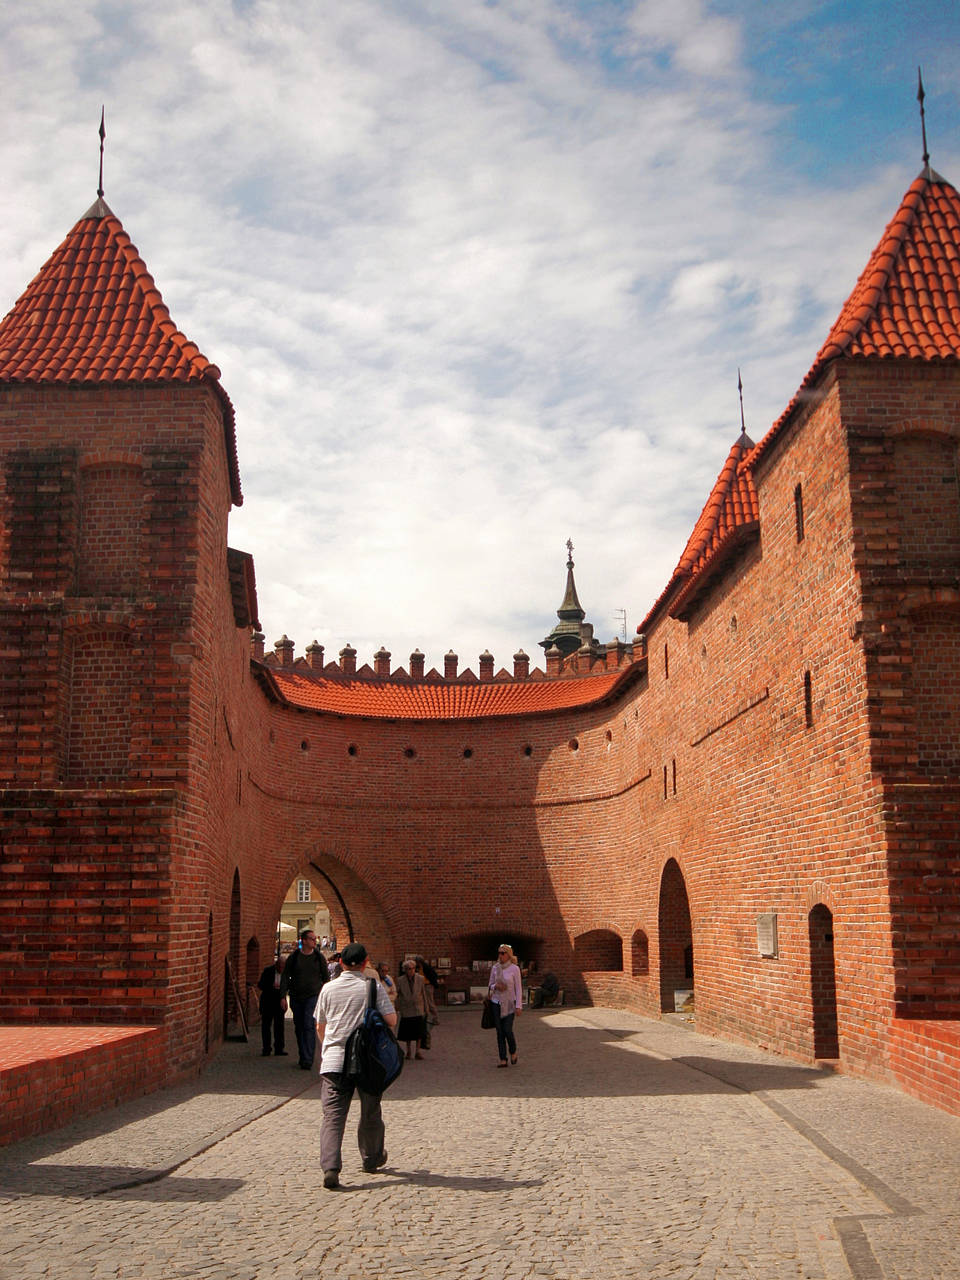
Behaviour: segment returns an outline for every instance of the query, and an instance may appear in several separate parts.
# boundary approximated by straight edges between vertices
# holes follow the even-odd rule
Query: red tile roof
[[[101,199],[78,221],[0,324],[0,382],[19,383],[54,382],[77,384],[181,382],[207,382],[213,384],[221,404],[234,504],[242,503],[236,447],[233,406],[219,382],[220,371],[176,328],[149,272],[118,219]]]
[[[913,182],[840,313],[796,395],[762,440],[754,447],[744,436],[731,451],[669,583],[637,630],[643,633],[669,604],[671,615],[680,618],[725,562],[729,553],[759,530],[759,514],[753,468],[782,431],[831,362],[841,357],[940,361],[960,358],[960,195],[952,185],[929,168]]]
[[[732,448],[666,588],[638,628],[638,632],[643,632],[669,599],[672,616],[677,616],[707,585],[729,554],[759,530],[759,506],[752,473],[743,463],[754,447],[752,441],[743,433]]]
[[[343,677],[257,664],[257,668],[272,695],[291,706],[343,716],[406,720],[456,720],[503,716],[533,715],[595,706],[625,691],[647,669],[644,661],[637,661],[611,671],[552,680],[478,681],[449,680],[413,681],[409,679]]]
[[[911,185],[858,280],[794,398],[755,449],[749,463],[753,465],[778,436],[827,366],[838,357],[924,360],[935,361],[960,358],[960,193],[936,172],[927,168]]]

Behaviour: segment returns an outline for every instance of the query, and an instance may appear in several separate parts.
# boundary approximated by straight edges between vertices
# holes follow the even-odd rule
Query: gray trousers
[[[341,1171],[342,1165],[342,1143],[351,1101],[356,1087],[360,1102],[360,1117],[357,1133],[359,1152],[363,1160],[377,1160],[384,1151],[385,1129],[381,1111],[381,1095],[365,1093],[356,1086],[354,1081],[346,1078],[340,1073],[323,1073],[321,1078],[322,1121],[320,1143],[321,1169]]]

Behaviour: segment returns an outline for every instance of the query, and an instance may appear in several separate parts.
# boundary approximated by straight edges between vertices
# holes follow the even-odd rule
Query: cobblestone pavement
[[[498,1071],[492,1033],[480,1031],[478,1010],[447,1010],[424,1062],[411,1062],[384,1101],[389,1162],[378,1175],[363,1174],[349,1122],[341,1192],[324,1192],[318,1165],[319,1086],[286,1058],[260,1058],[258,1045],[227,1044],[201,1079],[0,1150],[0,1280],[281,1280],[401,1277],[452,1280],[660,1280],[750,1278],[781,1280],[956,1280],[960,1275],[960,1122],[886,1088],[790,1064],[775,1056],[699,1036],[686,1026],[599,1008],[524,1013],[518,1021],[520,1064]]]

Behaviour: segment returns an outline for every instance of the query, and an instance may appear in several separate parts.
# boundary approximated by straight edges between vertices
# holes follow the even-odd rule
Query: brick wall
[[[75,1017],[77,999],[99,1020],[162,1022],[169,1071],[195,1064],[223,1035],[226,959],[244,985],[250,956],[267,961],[285,888],[299,874],[320,878],[341,946],[351,934],[394,963],[408,951],[468,962],[510,940],[524,959],[556,972],[570,999],[602,999],[657,1016],[679,988],[694,987],[699,1029],[763,1044],[800,1059],[836,1055],[849,1070],[907,1079],[910,1060],[932,1037],[909,1041],[904,1015],[955,1019],[960,1011],[955,780],[957,553],[960,543],[950,486],[958,375],[950,369],[837,364],[756,468],[762,528],[681,618],[662,609],[648,629],[649,672],[616,702],[586,711],[456,722],[382,722],[299,712],[272,702],[250,668],[247,634],[236,626],[225,567],[228,473],[219,403],[208,388],[3,390],[0,419],[4,457],[0,618],[9,641],[0,653],[0,781],[4,783],[3,936],[14,941],[0,956],[4,1019]],[[762,953],[759,919],[776,917],[777,949]],[[108,550],[104,533],[113,518],[138,526]]]
[[[152,1091],[164,1083],[168,1076],[163,1032],[153,1027],[126,1032],[82,1029],[71,1034],[47,1031],[30,1035],[18,1054],[8,1031],[0,1035],[0,1146],[66,1124],[74,1117]]]

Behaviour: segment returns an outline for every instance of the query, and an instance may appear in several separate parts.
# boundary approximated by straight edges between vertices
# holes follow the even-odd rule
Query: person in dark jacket
[[[278,955],[274,963],[265,968],[258,981],[263,1056],[271,1056],[271,1037],[273,1042],[273,1053],[278,1056],[285,1056],[284,1033],[286,1003],[280,995],[280,986],[284,965],[282,958]]]
[[[300,948],[289,955],[283,971],[279,991],[285,1008],[285,997],[289,994],[299,1055],[299,1068],[306,1070],[311,1069],[315,1055],[316,1039],[315,1010],[321,989],[329,979],[327,961],[317,946],[317,937],[314,930],[308,928],[300,934]]]

